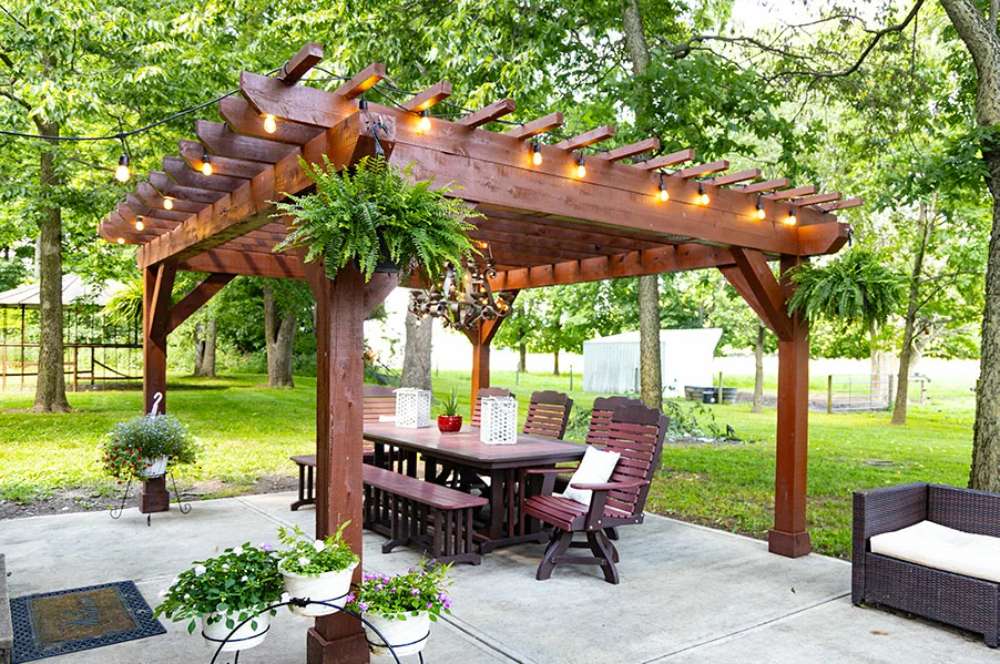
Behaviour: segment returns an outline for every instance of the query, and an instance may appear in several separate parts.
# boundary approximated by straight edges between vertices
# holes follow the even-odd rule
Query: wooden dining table
[[[487,553],[502,546],[532,541],[544,541],[545,537],[538,524],[522,517],[520,510],[527,484],[524,470],[531,468],[551,468],[560,463],[580,460],[584,456],[585,446],[535,435],[519,434],[515,444],[486,444],[480,441],[480,431],[476,428],[464,426],[460,432],[442,433],[436,427],[420,428],[404,428],[383,422],[369,422],[364,425],[364,438],[374,445],[374,465],[414,477],[421,477],[426,481],[442,484],[458,475],[485,477],[484,496],[490,504],[488,519],[477,529],[476,538],[481,553]]]

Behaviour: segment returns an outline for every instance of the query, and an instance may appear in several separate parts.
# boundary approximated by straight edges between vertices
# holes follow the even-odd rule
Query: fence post
[[[573,365],[570,365],[569,370],[569,391],[572,392],[574,388],[574,378]]]
[[[889,374],[888,379],[887,409],[888,410],[892,411],[893,405],[894,393],[895,379],[895,375]]]
[[[79,392],[79,346],[74,345],[73,350],[73,392]]]
[[[828,374],[827,387],[827,403],[826,412],[831,415],[833,411],[833,378],[832,374]]]

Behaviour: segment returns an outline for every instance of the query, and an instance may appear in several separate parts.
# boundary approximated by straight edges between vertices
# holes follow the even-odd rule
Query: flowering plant
[[[192,567],[180,573],[168,588],[161,593],[162,602],[155,609],[154,616],[164,616],[175,622],[189,621],[187,629],[190,634],[196,627],[196,618],[204,616],[206,623],[211,624],[225,620],[226,628],[233,629],[240,623],[280,600],[283,592],[283,582],[275,561],[275,554],[246,543],[241,546],[226,549],[221,555],[202,561],[195,561]],[[251,628],[257,630],[256,621],[251,621]]]
[[[407,614],[415,616],[422,612],[428,612],[431,620],[435,621],[442,611],[449,614],[452,603],[444,590],[448,583],[446,577],[450,565],[433,566],[423,565],[406,573],[393,576],[365,573],[362,582],[357,588],[356,592],[349,595],[347,607],[358,614],[370,612],[395,620],[404,619]]]
[[[295,526],[290,530],[284,527],[278,529],[278,539],[286,548],[280,553],[279,567],[282,572],[306,576],[317,576],[323,573],[343,571],[356,565],[360,560],[343,538],[343,532],[350,522],[346,521],[331,535],[322,540],[318,539],[314,540],[308,539],[301,527]]]
[[[108,473],[118,479],[127,479],[138,475],[148,460],[166,456],[174,463],[194,463],[197,456],[197,447],[186,427],[175,417],[168,415],[150,415],[137,417],[115,425],[102,444],[102,464]]]

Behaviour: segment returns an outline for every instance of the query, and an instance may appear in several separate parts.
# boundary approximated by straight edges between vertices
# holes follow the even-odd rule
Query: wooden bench
[[[443,563],[468,563],[476,565],[480,564],[480,555],[475,551],[473,541],[473,513],[488,503],[486,499],[370,465],[364,464],[364,526],[390,538],[382,547],[383,553],[388,553],[398,546],[414,544],[424,549],[433,560]]]
[[[5,556],[0,553],[0,664],[11,664],[13,653],[13,630],[7,586],[7,577],[5,567]]]
[[[297,464],[299,475],[297,500],[292,503],[290,507],[291,511],[297,511],[300,507],[315,504],[314,482],[315,482],[316,455],[299,455],[290,457],[290,460]],[[363,462],[368,463],[373,462],[374,452],[372,448],[366,447],[364,451]]]

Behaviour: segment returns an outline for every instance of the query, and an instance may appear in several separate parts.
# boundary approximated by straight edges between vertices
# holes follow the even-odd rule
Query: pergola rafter
[[[581,150],[614,137],[614,127],[599,127],[549,145],[538,138],[564,124],[559,111],[495,132],[485,128],[516,109],[513,99],[500,100],[455,120],[421,117],[452,93],[451,84],[442,80],[394,107],[363,100],[362,95],[386,77],[385,66],[375,62],[330,93],[301,83],[322,56],[318,45],[308,43],[273,78],[245,72],[240,75],[240,95],[224,98],[218,106],[225,123],[197,121],[194,140],[181,140],[177,157],[172,156],[100,223],[100,235],[109,241],[139,244],[138,262],[145,279],[145,390],[148,409],[153,392],[165,390],[166,335],[237,274],[307,280],[317,298],[318,376],[318,535],[329,533],[342,519],[353,519],[347,539],[360,548],[361,368],[362,320],[397,282],[381,276],[366,285],[355,268],[343,268],[332,281],[317,264],[303,264],[300,252],[274,253],[273,247],[286,236],[287,220],[275,217],[275,202],[313,186],[299,160],[316,165],[326,158],[338,169],[348,168],[366,155],[383,154],[393,165],[409,165],[415,178],[432,180],[484,216],[474,220],[470,238],[487,244],[499,267],[490,287],[504,291],[706,268],[719,269],[780,341],[775,523],[768,539],[773,552],[796,557],[810,551],[805,519],[805,473],[808,347],[806,322],[787,313],[788,270],[813,256],[837,252],[851,230],[830,213],[862,203],[837,193],[817,194],[813,186],[792,186],[785,177],[761,181],[759,168],[729,173],[727,160],[694,165],[695,151],[686,148],[632,163],[626,161],[661,149],[655,137],[586,155],[586,169],[578,169]],[[355,624],[327,616],[309,633],[310,662],[339,662],[338,647],[361,658],[364,644]],[[472,391],[489,384],[490,342],[502,321],[489,321],[473,331]],[[209,278],[175,306],[168,295],[177,269],[209,273]],[[779,260],[777,278],[768,264]]]

